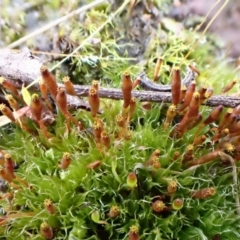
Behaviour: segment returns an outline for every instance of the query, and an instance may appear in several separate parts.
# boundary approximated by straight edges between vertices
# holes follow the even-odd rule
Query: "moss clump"
[[[223,72],[227,80],[233,76],[232,71],[226,71],[226,62],[212,64],[213,58],[205,58],[207,51],[202,45],[191,56],[199,63],[201,74],[196,85],[191,91],[189,102],[183,109],[182,103],[178,101],[170,104],[141,103],[132,98],[131,74],[143,69],[148,71],[150,77],[154,77],[154,67],[160,55],[164,58],[161,64],[162,82],[168,83],[170,68],[174,65],[187,65],[192,61],[184,57],[190,49],[190,44],[195,37],[195,33],[189,32],[181,38],[170,33],[168,40],[159,37],[164,28],[156,30],[156,36],[151,39],[149,46],[143,54],[148,59],[141,67],[132,65],[126,59],[119,56],[117,39],[113,39],[112,28],[108,27],[102,34],[100,43],[95,46],[89,43],[84,46],[82,53],[87,55],[78,60],[72,60],[75,67],[73,75],[79,77],[84,76],[87,82],[91,79],[112,79],[111,85],[120,87],[121,74],[125,73],[124,78],[129,85],[121,90],[126,91],[123,102],[99,98],[95,99],[87,98],[92,108],[90,113],[84,110],[69,111],[67,104],[65,88],[57,89],[57,83],[46,67],[41,70],[48,74],[46,82],[50,79],[54,106],[50,106],[45,94],[41,101],[41,109],[35,108],[36,117],[24,116],[20,119],[21,125],[14,121],[10,128],[1,129],[0,147],[2,154],[9,154],[18,168],[9,178],[6,161],[1,161],[1,178],[7,182],[8,188],[3,188],[0,201],[2,210],[0,234],[6,239],[51,239],[170,239],[212,239],[216,236],[220,236],[224,239],[239,239],[239,221],[237,199],[236,181],[237,177],[230,164],[234,163],[233,168],[239,165],[239,125],[236,118],[238,107],[231,111],[219,106],[214,110],[200,105],[195,96],[202,96],[202,103],[213,93],[209,90],[209,85],[214,86],[215,93],[221,93],[224,87],[210,83],[205,89],[209,95],[202,94],[201,86],[209,79],[217,79]],[[108,8],[103,7],[106,12],[94,11],[88,13],[78,36],[74,30],[76,41],[81,41],[106,20]],[[97,97],[100,86],[94,80],[92,89]],[[54,119],[49,126],[42,118],[47,115]],[[97,71],[89,72],[89,66]],[[38,92],[32,96],[41,96]],[[93,56],[98,56],[96,63]],[[209,70],[206,64],[212,65]],[[34,112],[31,104],[30,112]],[[116,24],[120,19],[114,19]],[[154,6],[159,2],[153,1]]]
[[[4,153],[11,154],[11,159],[20,166],[15,173],[16,177],[9,180],[4,174],[0,176],[10,184],[6,194],[11,194],[11,200],[3,195],[1,201],[3,212],[1,234],[10,239],[19,236],[23,230],[26,237],[37,238],[41,235],[46,239],[56,238],[61,239],[71,238],[80,239],[151,239],[155,236],[159,239],[193,239],[200,234],[204,238],[211,238],[218,234],[227,239],[237,239],[239,218],[236,212],[235,193],[232,193],[232,171],[228,168],[230,158],[239,160],[239,137],[231,137],[237,133],[233,130],[226,136],[220,134],[221,129],[229,127],[224,114],[215,114],[215,108],[210,114],[205,107],[195,106],[194,93],[190,104],[182,114],[180,102],[176,107],[176,113],[173,120],[167,127],[164,123],[166,117],[163,106],[152,105],[150,110],[143,109],[140,103],[135,101],[135,108],[131,111],[131,104],[127,109],[121,101],[110,101],[101,99],[101,115],[85,111],[75,111],[76,122],[82,120],[82,129],[70,122],[59,112],[55,115],[56,121],[52,126],[44,125],[44,129],[36,126],[37,133],[33,134],[16,124],[12,132],[8,134],[1,130],[0,146]],[[186,126],[182,128],[181,139],[178,134],[171,136],[185,118],[189,124],[195,121],[197,111],[203,111],[203,121],[191,129]],[[193,141],[204,133],[205,141],[195,145]],[[7,165],[3,162],[2,172],[7,173]],[[25,127],[30,128],[27,121],[24,116]],[[217,140],[213,136],[214,130],[219,136]],[[47,107],[47,103],[43,102],[43,109]],[[237,112],[238,107],[230,113]],[[59,105],[58,98],[54,102]],[[237,126],[237,120],[232,127]],[[95,90],[98,95],[99,87]],[[32,96],[38,96],[35,92]]]

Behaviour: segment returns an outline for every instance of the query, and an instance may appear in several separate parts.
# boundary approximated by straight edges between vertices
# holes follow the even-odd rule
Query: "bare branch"
[[[21,88],[23,84],[26,86],[30,84],[40,76],[40,67],[42,66],[42,62],[36,57],[32,55],[28,48],[20,52],[14,52],[7,50],[0,51],[0,75],[8,79],[12,80],[17,87]],[[164,102],[169,104],[171,101],[171,92],[142,91],[133,91],[132,94],[135,97],[140,101],[158,102],[160,103]],[[233,108],[240,105],[240,98],[232,96],[216,95],[218,96],[213,96],[207,101],[204,104],[212,107],[220,105]],[[100,88],[99,92],[100,98],[107,98],[112,99],[119,100],[123,98],[122,93],[120,89],[112,88]],[[89,86],[79,85],[75,85],[76,92],[79,97],[88,96]],[[31,88],[34,90],[38,90],[38,84],[36,84]],[[58,85],[63,87],[62,83]]]

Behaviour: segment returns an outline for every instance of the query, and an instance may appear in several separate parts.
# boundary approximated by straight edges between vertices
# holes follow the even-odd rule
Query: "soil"
[[[169,17],[174,19],[179,23],[180,27],[191,28],[197,26],[202,21],[216,1],[217,0],[184,0],[186,1],[175,0],[172,5],[164,6],[160,6],[164,9],[158,9],[151,3],[147,1],[140,1],[135,5],[125,21],[122,27],[126,29],[126,38],[118,43],[132,43],[134,47],[126,47],[130,56],[137,57],[140,61],[143,57],[144,51],[148,46],[151,36],[154,35],[163,17]],[[240,18],[240,1],[230,1],[210,27],[208,32],[217,36],[218,43],[215,45],[220,45],[222,52],[228,52],[228,57],[238,58],[240,55],[240,26],[239,22]],[[224,2],[221,2],[217,4],[213,11],[210,13],[205,25],[204,24],[201,30],[207,25],[214,15],[221,7]],[[114,1],[113,8],[116,9],[121,3],[121,1]],[[119,32],[123,33],[121,28]],[[126,48],[121,50],[124,52]]]
[[[240,1],[229,1],[226,6],[217,18],[209,28],[209,32],[213,33],[221,39],[224,45],[224,48],[227,49],[229,48],[229,56],[237,59],[240,55],[240,23],[239,25],[240,17]],[[179,1],[174,1],[180,3],[173,5],[173,6],[170,12],[171,16],[180,21],[198,16],[206,16],[211,7],[218,1],[215,0],[186,0],[181,2]],[[216,6],[216,7],[208,17],[208,22],[212,18],[215,13],[220,9],[224,1],[220,1]]]

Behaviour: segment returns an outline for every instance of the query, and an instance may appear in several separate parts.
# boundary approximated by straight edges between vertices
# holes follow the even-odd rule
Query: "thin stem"
[[[125,0],[123,4],[119,7],[117,11],[116,11],[99,27],[91,34],[84,40],[82,42],[75,50],[66,57],[56,64],[51,70],[51,71],[55,69],[59,66],[69,58],[72,56],[82,48],[83,48],[84,45],[89,42],[90,38],[91,39],[98,33],[108,24],[120,13],[124,10],[126,6],[129,2],[129,0]],[[104,1],[99,1],[102,2]]]
[[[46,25],[41,28],[36,30],[29,34],[10,44],[6,47],[9,48],[14,48],[18,46],[26,41],[31,38],[34,37],[39,34],[44,32],[61,23],[78,14],[94,7],[106,1],[107,0],[97,0],[93,2],[77,9],[62,17]]]
[[[233,183],[233,194],[235,199],[237,210],[236,208],[239,218],[240,216],[240,202],[238,194],[238,184],[237,169],[234,159],[229,155],[223,152],[222,153],[221,151],[220,156],[224,156],[223,157],[228,159],[230,162],[232,166]]]
[[[194,50],[197,46],[205,34],[208,29],[214,21],[222,11],[225,7],[229,1],[230,0],[225,0],[225,2],[217,12],[212,18],[207,25],[201,34],[198,40],[193,45],[188,52],[184,58],[184,61],[182,62],[186,62],[185,61],[188,57]],[[221,0],[218,0],[210,9],[202,23],[201,22],[200,27],[206,20],[206,18],[215,7]],[[189,46],[190,46],[193,44],[191,43]],[[180,67],[182,65],[181,63]]]

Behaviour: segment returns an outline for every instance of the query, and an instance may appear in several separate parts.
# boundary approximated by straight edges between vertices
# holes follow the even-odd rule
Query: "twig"
[[[235,199],[237,210],[237,211],[239,218],[240,221],[240,202],[238,194],[238,184],[237,169],[234,159],[229,155],[223,152],[222,153],[221,151],[220,156],[222,156],[230,161],[232,166],[233,183],[233,189],[234,187],[233,194]]]
[[[93,2],[77,9],[62,17],[46,25],[41,28],[36,30],[29,34],[14,42],[8,45],[7,48],[14,48],[18,46],[26,41],[31,38],[39,34],[48,30],[66,20],[89,9],[102,3],[106,1],[107,0],[97,0]]]
[[[140,101],[155,102],[164,103],[168,103],[172,102],[172,97],[170,91],[169,93],[163,92],[144,91],[138,90],[140,91],[134,91],[132,92],[132,96],[137,98],[139,102]],[[204,103],[204,105],[210,106],[212,107],[222,105],[226,107],[231,107],[233,108],[239,105],[240,105],[240,98],[228,96],[222,96],[218,95],[216,96],[212,96],[209,100]],[[103,98],[118,100],[122,100],[123,98],[122,92],[121,89],[113,88],[100,88],[99,91],[99,95],[102,99]],[[88,96],[88,93],[90,86],[82,85],[74,85],[74,86],[77,96],[81,97],[85,97]],[[63,84],[59,84],[58,83],[59,87],[64,87],[64,85]],[[36,90],[37,90],[35,85],[35,87],[31,89]]]
[[[172,97],[170,92],[161,92],[145,91],[137,90],[139,91],[134,91],[132,92],[132,96],[137,98],[138,101],[145,102],[171,103],[172,101]],[[239,105],[240,105],[240,98],[235,97],[231,96],[215,95],[217,96],[213,96],[202,105],[213,107],[221,105],[225,107],[229,107],[233,108]],[[121,89],[113,88],[100,88],[99,91],[99,95],[102,99],[103,98],[118,100],[122,100],[123,98],[122,92]],[[82,85],[74,85],[75,91],[78,97],[87,97],[90,86]],[[23,83],[15,82],[14,81],[15,86],[20,89],[21,89]],[[37,84],[36,84],[30,88],[30,90],[37,91],[39,90]],[[59,87],[64,87],[64,85],[62,84],[58,84]]]
[[[38,90],[38,84],[35,80],[40,76],[40,67],[43,65],[40,59],[31,54],[31,52],[27,48],[19,52],[13,52],[7,49],[0,51],[0,76],[2,76],[13,81],[14,84],[21,90],[22,85],[27,86],[30,84],[34,84],[31,89]],[[133,91],[132,95],[136,97],[139,101],[160,102],[170,103],[172,101],[170,92],[141,91]],[[240,98],[232,96],[217,95],[212,97],[207,101],[204,104],[212,107],[220,105],[233,108],[240,105]],[[100,88],[99,93],[101,98],[108,98],[117,100],[122,99],[122,93],[120,89],[112,88]],[[88,96],[89,86],[75,85],[75,88],[78,96]],[[61,83],[59,86],[63,86]],[[146,76],[144,75],[138,75],[141,76]]]
[[[25,48],[22,51],[18,52],[14,52],[8,49],[0,50],[0,76],[2,76],[8,79],[14,80],[14,84],[18,84],[20,85],[24,84],[26,86],[32,82],[40,76],[40,69],[42,65],[42,64],[41,60],[33,55],[32,54],[29,49]]]

